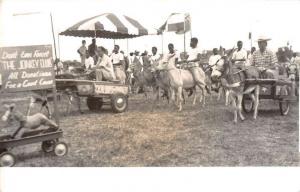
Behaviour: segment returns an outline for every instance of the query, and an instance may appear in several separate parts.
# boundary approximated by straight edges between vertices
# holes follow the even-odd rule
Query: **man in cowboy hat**
[[[265,78],[270,78],[277,79],[278,77],[278,69],[277,71],[278,65],[278,61],[276,55],[271,51],[267,49],[267,42],[272,39],[262,36],[260,36],[257,41],[258,43],[259,50],[255,51],[252,56],[250,63],[253,66],[257,67],[261,73],[262,77]]]

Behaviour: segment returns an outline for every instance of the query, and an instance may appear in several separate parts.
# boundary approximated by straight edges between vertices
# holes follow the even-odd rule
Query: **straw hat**
[[[272,39],[262,35],[258,37],[257,42],[265,41],[269,41]]]

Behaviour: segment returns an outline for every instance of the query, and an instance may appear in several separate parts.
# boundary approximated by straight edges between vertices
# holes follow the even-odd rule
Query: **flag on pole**
[[[252,39],[252,34],[253,33],[249,32],[249,39]]]
[[[180,13],[172,13],[168,18],[166,22],[159,28],[159,32],[161,33],[165,31],[166,32],[174,32],[177,34],[182,34],[191,30],[191,18],[189,13],[184,13],[186,14]]]

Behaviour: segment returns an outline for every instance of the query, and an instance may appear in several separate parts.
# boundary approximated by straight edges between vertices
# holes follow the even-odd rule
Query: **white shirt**
[[[201,53],[201,52],[199,48],[197,47],[193,48],[191,48],[188,53],[188,60],[193,60],[197,59],[199,53],[200,55]]]
[[[150,61],[152,65],[153,63],[159,61],[160,57],[160,55],[156,53],[156,55],[151,55],[150,57]]]
[[[209,62],[210,67],[211,66],[216,64],[219,59],[221,59],[221,56],[219,55],[212,55],[211,57],[210,55]]]
[[[90,65],[92,69],[93,68],[96,67],[94,65],[94,61],[93,57],[88,57],[90,58],[86,58],[85,61],[85,65],[87,69],[88,69]]]
[[[134,60],[134,54],[133,56],[129,56],[128,59],[129,60],[129,64],[132,64]]]
[[[294,57],[291,58],[291,63],[294,63],[300,65],[300,57],[298,56]]]
[[[99,58],[98,62],[96,67],[99,68],[100,66],[104,67],[105,70],[109,71],[111,75],[113,78],[114,79],[116,78],[115,75],[113,67],[113,65],[110,58],[105,54],[101,57],[103,58]]]
[[[180,57],[177,51],[176,50],[173,54],[169,53],[164,54],[163,59],[164,62],[170,63],[174,63],[176,66],[175,62],[177,58],[178,60]],[[166,66],[168,68],[172,66]]]
[[[116,53],[113,52],[110,57],[112,61],[113,64],[118,64],[122,61],[124,61],[124,55],[121,53],[120,52],[116,54]]]
[[[245,59],[245,61],[236,61],[235,64],[245,64],[247,59],[247,51],[243,49],[239,50],[241,51],[236,50],[233,54],[232,57],[232,59],[237,60],[241,59]]]

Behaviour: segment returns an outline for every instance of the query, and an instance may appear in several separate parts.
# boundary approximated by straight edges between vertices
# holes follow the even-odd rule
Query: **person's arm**
[[[82,53],[80,51],[80,47],[77,51],[80,56],[82,56]]]
[[[271,63],[270,64],[270,68],[277,68],[278,66],[278,60],[276,55],[272,52]]]

